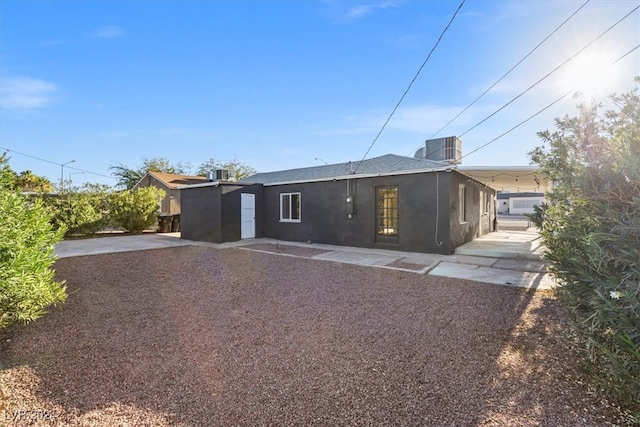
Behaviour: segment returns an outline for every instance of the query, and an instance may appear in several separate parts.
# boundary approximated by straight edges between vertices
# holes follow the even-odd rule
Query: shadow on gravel
[[[70,295],[67,303],[33,325],[16,327],[2,333],[2,366],[0,385],[11,410],[56,410],[56,424],[95,425],[137,424],[150,425],[571,425],[595,422],[601,411],[574,382],[575,359],[563,339],[563,316],[550,294],[499,286],[236,249],[220,250],[196,246],[63,259],[56,262],[57,277],[67,280]]]

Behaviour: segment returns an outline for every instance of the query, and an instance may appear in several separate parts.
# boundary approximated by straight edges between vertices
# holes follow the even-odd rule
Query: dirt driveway
[[[66,279],[70,295],[67,303],[31,326],[14,328],[1,334],[0,389],[5,396],[1,422],[12,424],[10,417],[22,416],[17,425],[169,425],[192,426],[235,425],[446,425],[458,426],[607,425],[606,413],[580,382],[575,355],[568,349],[563,315],[549,292],[535,292],[480,283],[234,249],[218,250],[193,245],[173,248],[62,259],[55,264],[59,279]]]

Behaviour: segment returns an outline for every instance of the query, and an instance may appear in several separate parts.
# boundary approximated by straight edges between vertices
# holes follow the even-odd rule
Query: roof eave
[[[340,180],[357,179],[378,177],[387,176],[402,175],[433,172],[450,171],[457,169],[452,166],[444,166],[444,167],[425,169],[409,170],[388,172],[357,174],[352,174],[321,178],[283,181],[268,183],[264,183],[263,186],[271,186],[282,185],[299,184],[317,182],[336,181]]]

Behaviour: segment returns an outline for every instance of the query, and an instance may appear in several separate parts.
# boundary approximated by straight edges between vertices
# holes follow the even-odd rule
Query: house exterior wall
[[[440,172],[399,175],[349,180],[333,181],[267,186],[264,193],[264,237],[295,241],[307,241],[339,245],[449,254],[453,252],[449,232],[449,197],[450,179],[455,172]],[[398,187],[398,203],[399,221],[397,242],[383,242],[376,239],[376,187]],[[301,222],[280,222],[280,193],[301,193]],[[346,201],[348,184],[354,197],[353,218],[348,218],[349,206]],[[440,202],[436,211],[436,200]]]
[[[533,205],[541,206],[545,202],[544,193],[503,193],[498,195],[498,214],[506,214],[521,215],[534,213]]]
[[[221,189],[222,208],[221,217],[222,221],[221,226],[221,231],[222,241],[236,241],[241,239],[241,194],[255,194],[255,238],[263,237],[262,217],[263,213],[263,196],[264,194],[262,185],[258,184],[249,186],[225,185],[220,187]]]
[[[192,187],[186,187],[181,190],[181,237],[185,239],[218,243],[240,240],[241,236],[241,193],[250,193],[255,195],[255,210],[256,237],[263,237],[262,222],[263,189],[261,185],[242,186],[222,184],[218,186]]]
[[[491,189],[455,171],[445,172],[434,172],[355,179],[266,186],[260,184],[243,186],[230,184],[215,186],[182,188],[181,197],[181,236],[186,239],[218,243],[239,240],[241,235],[241,193],[255,194],[256,237],[267,237],[281,240],[322,243],[349,246],[432,253],[450,254],[460,245],[491,229],[491,212],[482,212],[480,190],[492,201],[495,194]],[[377,239],[376,194],[379,187],[398,187],[398,239]],[[300,222],[280,221],[280,206],[281,194],[300,193]],[[467,221],[460,223],[458,216],[459,210],[458,189],[461,184],[466,186]],[[348,194],[354,197],[352,204],[347,202]]]
[[[498,213],[501,214],[508,214],[509,212],[509,200],[507,199],[498,199],[497,201],[498,209]]]
[[[495,213],[492,213],[491,204],[486,208],[486,198],[489,198],[490,203],[494,203],[496,193],[494,190],[466,176],[453,171],[451,174],[450,187],[447,192],[450,194],[450,208],[449,225],[451,234],[450,241],[450,247],[455,248],[493,230],[492,224],[495,219]],[[466,221],[460,221],[460,212],[463,207],[459,199],[459,192],[460,186],[464,186],[465,190],[465,200],[464,207],[466,210]],[[483,205],[482,193],[484,193],[485,201]]]
[[[156,187],[165,191],[165,197],[161,200],[160,207],[160,215],[173,215],[180,214],[180,189],[170,189],[162,182],[148,174],[140,180],[133,189],[148,187]]]
[[[508,213],[513,214],[530,214],[534,213],[534,205],[540,206],[544,201],[544,197],[511,197],[508,201],[509,209]]]

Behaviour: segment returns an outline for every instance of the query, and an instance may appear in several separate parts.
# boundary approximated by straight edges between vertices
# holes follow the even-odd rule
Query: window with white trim
[[[466,207],[466,189],[465,185],[459,185],[459,222],[462,223],[466,222],[467,218]]]
[[[301,222],[301,195],[298,191],[298,193],[280,193],[280,222]]]

